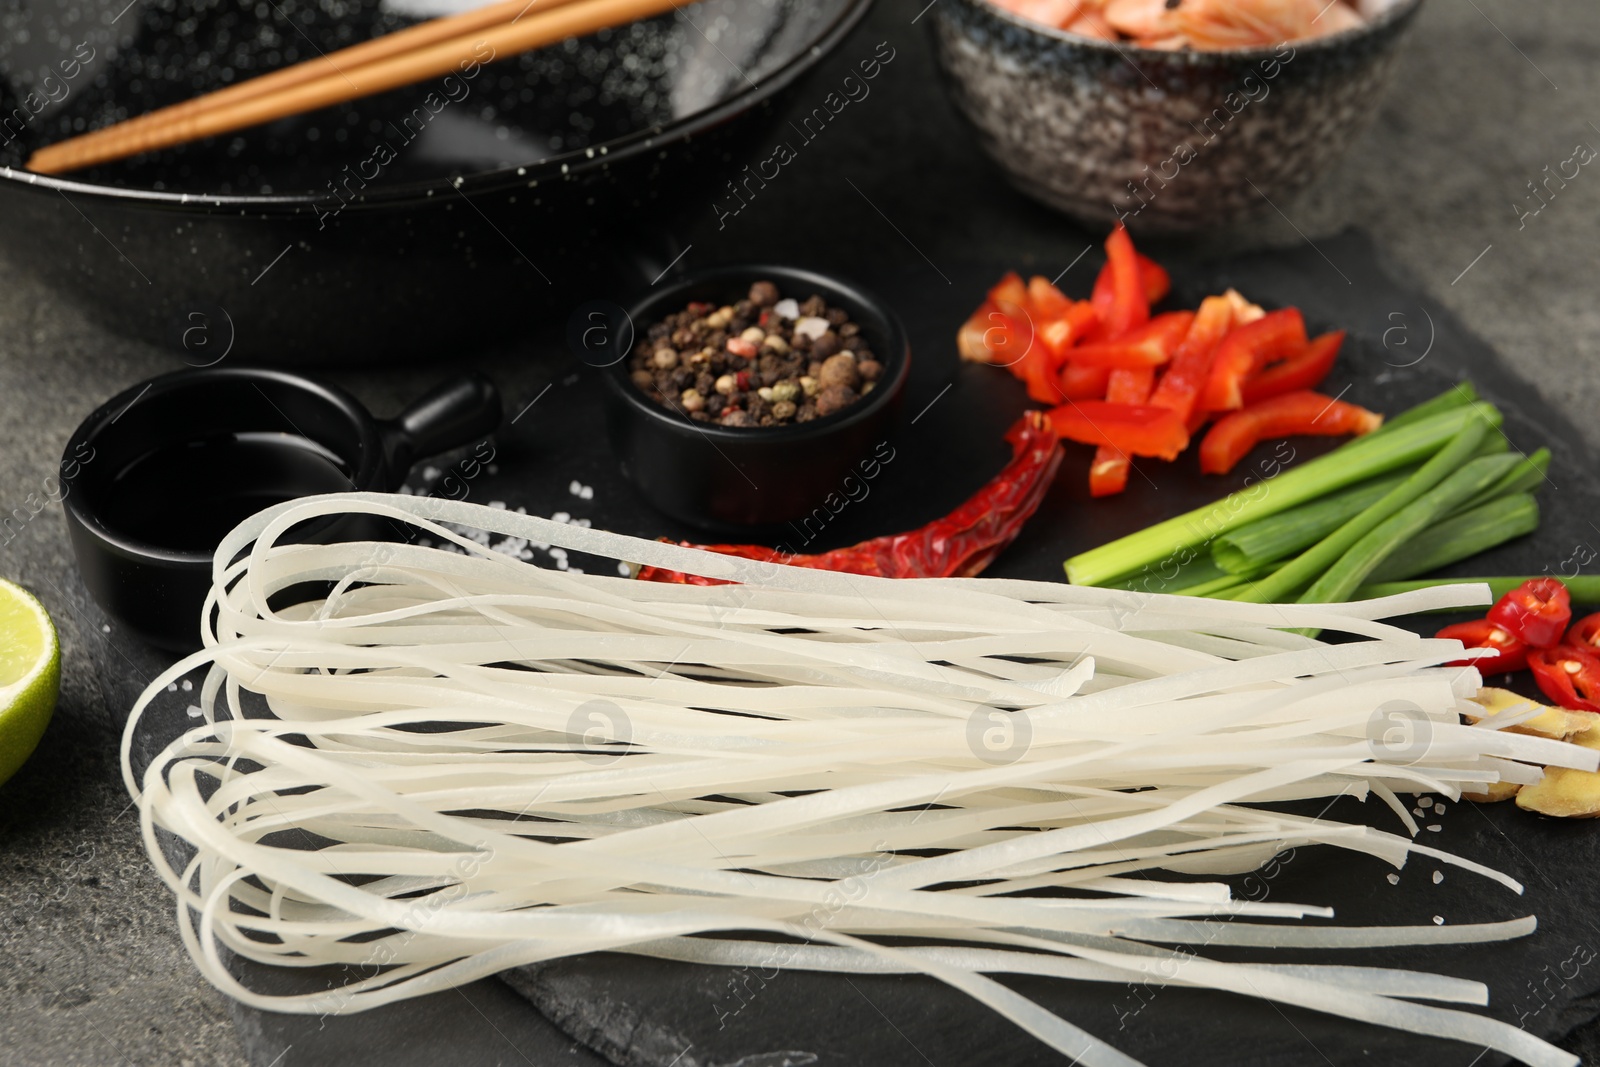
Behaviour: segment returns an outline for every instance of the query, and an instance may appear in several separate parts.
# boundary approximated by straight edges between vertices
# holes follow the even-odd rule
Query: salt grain
[[[102,624],[101,629],[103,633],[109,634],[111,631],[111,627],[107,624]]]
[[[792,298],[785,298],[777,302],[773,307],[774,313],[781,318],[790,319],[795,319],[799,317],[799,302]]]
[[[619,575],[626,578],[633,577],[632,571],[627,563],[617,563],[617,569]]]
[[[193,705],[189,705],[186,710],[189,717],[192,718],[200,718],[204,715],[202,710],[199,706]]]
[[[1437,915],[1433,917],[1433,921],[1435,925],[1444,925],[1445,921],[1443,917]]]
[[[438,478],[441,474],[441,470],[434,466],[430,465],[425,467],[422,473],[424,480],[428,481],[432,481]]]
[[[1399,874],[1391,872],[1385,875],[1390,885],[1398,885],[1400,880]]]
[[[188,679],[184,679],[181,683],[182,690],[186,692],[192,691],[193,687],[192,681]]]
[[[1442,825],[1438,824],[1429,824],[1426,828],[1429,832],[1433,832],[1437,833],[1442,831]]]
[[[173,692],[177,691],[178,687],[176,682],[170,684],[165,688],[169,692]]]
[[[1435,870],[1432,876],[1433,884],[1437,885],[1442,883],[1444,877],[1442,871]]]
[[[571,517],[570,513],[563,511],[558,511],[551,516],[551,520],[556,522],[565,524],[571,522]]]
[[[583,487],[579,481],[573,480],[569,486],[569,493],[572,495],[577,496],[581,494]]]
[[[580,498],[586,500],[592,500],[594,497],[594,489],[590,486],[584,486],[579,494]]]

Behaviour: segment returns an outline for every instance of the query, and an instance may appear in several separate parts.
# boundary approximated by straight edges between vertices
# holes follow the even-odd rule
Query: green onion
[[[1497,599],[1531,579],[1558,577],[1567,588],[1574,603],[1590,605],[1600,604],[1600,575],[1580,575],[1572,577],[1546,574],[1514,576],[1442,578],[1374,583],[1363,585],[1355,591],[1354,599],[1373,599],[1445,585],[1487,583],[1493,597]]]
[[[1346,550],[1299,598],[1301,603],[1329,603],[1343,601],[1395,550],[1418,536],[1442,515],[1497,481],[1506,471],[1506,459],[1516,463],[1518,458],[1501,455],[1481,457],[1473,460],[1380,521],[1369,526],[1368,531]],[[1398,500],[1403,494],[1403,490],[1390,495]],[[1411,481],[1419,481],[1420,472]],[[1465,440],[1470,428],[1462,433]]]
[[[1100,585],[1151,566],[1164,567],[1178,554],[1256,520],[1282,512],[1351,485],[1408,466],[1435,454],[1469,425],[1499,427],[1502,414],[1490,404],[1471,404],[1469,395],[1467,402],[1390,429],[1386,427],[1354,440],[1329,453],[1216,502],[1072,557],[1065,564],[1068,580],[1079,585]]]
[[[1274,564],[1267,564],[1250,573],[1236,575],[1227,574],[1207,582],[1172,590],[1177,595],[1205,597],[1227,599],[1233,594],[1249,585],[1252,581],[1272,571]]]
[[[1336,564],[1345,553],[1382,523],[1441,483],[1473,455],[1487,430],[1485,420],[1472,416],[1469,408],[1469,415],[1449,442],[1404,482],[1367,509],[1256,585],[1239,598],[1250,602],[1277,602],[1293,596]],[[1329,455],[1337,456],[1342,449]],[[1436,418],[1450,418],[1448,414]]]
[[[1443,393],[1419,404],[1398,415],[1386,419],[1384,423],[1372,436],[1388,433],[1444,412],[1475,404],[1481,399],[1471,382],[1462,382]]]
[[[1220,567],[1208,556],[1199,552],[1189,552],[1186,558],[1182,553],[1162,568],[1148,567],[1135,575],[1107,583],[1107,587],[1154,594],[1171,592],[1194,585],[1232,576]]]
[[[1530,456],[1520,457],[1520,461],[1497,483],[1487,488],[1474,499],[1457,510],[1457,514],[1473,509],[1494,499],[1517,494],[1530,493],[1539,488],[1546,481],[1551,458],[1548,448],[1541,448]]]
[[[1429,573],[1534,531],[1539,523],[1539,507],[1533,496],[1527,493],[1515,493],[1488,502],[1461,513],[1429,529],[1412,541],[1399,547],[1372,572],[1371,577],[1376,582],[1404,579]]]
[[[1409,468],[1404,471],[1382,476],[1240,528],[1217,539],[1211,544],[1211,555],[1218,567],[1230,574],[1244,574],[1259,569],[1262,564],[1283,560],[1316,543],[1376,502],[1407,479],[1415,470]]]

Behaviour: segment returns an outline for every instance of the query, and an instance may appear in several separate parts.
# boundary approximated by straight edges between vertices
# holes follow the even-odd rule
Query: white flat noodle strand
[[[350,494],[296,500],[253,516],[225,538],[214,563],[204,650],[165,671],[136,702],[123,739],[123,771],[155,870],[173,892],[183,943],[206,979],[248,1005],[289,1012],[363,1011],[531,964],[605,950],[724,966],[925,974],[962,991],[1063,1054],[1095,1067],[1135,1067],[1136,1060],[992,980],[995,973],[1209,988],[1294,1003],[1350,1019],[1490,1046],[1543,1067],[1571,1059],[1488,1019],[1414,1002],[1484,1005],[1482,984],[1418,972],[1304,963],[1214,963],[1174,944],[1263,950],[1466,944],[1532,935],[1533,919],[1469,926],[1341,927],[1327,901],[1252,900],[1207,877],[1250,872],[1288,850],[1330,845],[1399,866],[1415,853],[1520,890],[1508,875],[1375,826],[1417,828],[1396,792],[1458,793],[1494,781],[1535,781],[1543,765],[1595,769],[1600,752],[1458,720],[1482,680],[1472,667],[1444,669],[1460,645],[1416,636],[1384,617],[1482,602],[1483,588],[1459,585],[1349,605],[1260,605],[1000,579],[893,579],[781,566],[439,499]],[[537,568],[489,550],[502,537],[730,582],[706,587]],[[132,740],[166,685],[204,666],[199,718],[147,765],[135,767]],[[296,523],[345,512],[378,517],[435,543],[280,544]],[[229,969],[227,953],[282,967],[348,966],[357,977],[335,990],[273,995],[245,987]],[[1384,727],[1398,706],[1416,736],[1396,742]],[[321,599],[268,603],[308,583],[324,583]],[[1340,632],[1356,639],[1328,645],[1293,629]],[[1317,818],[1274,805],[1316,801]]]

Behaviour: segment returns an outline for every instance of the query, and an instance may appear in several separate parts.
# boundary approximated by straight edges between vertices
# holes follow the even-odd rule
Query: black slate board
[[[362,1015],[315,1018],[233,1009],[248,1051],[257,1064],[422,1062],[753,1067],[1059,1063],[1061,1058],[935,981],[899,976],[836,977],[793,972],[732,986],[727,971],[604,955],[534,967],[508,977],[541,1011],[530,1010],[492,980]],[[1589,1056],[1600,1053],[1600,928],[1592,866],[1600,851],[1592,824],[1538,819],[1512,807],[1462,804],[1423,820],[1442,827],[1427,842],[1505,870],[1529,886],[1522,898],[1469,874],[1413,861],[1392,886],[1381,864],[1324,849],[1302,849],[1272,874],[1233,879],[1240,895],[1335,905],[1342,923],[1469,922],[1538,914],[1542,929],[1532,938],[1501,945],[1344,954],[1337,961],[1427,969],[1488,982],[1492,1013]],[[1579,544],[1599,544],[1600,484],[1576,433],[1451,316],[1388,276],[1368,239],[1352,233],[1320,245],[1268,253],[1211,267],[1172,260],[1176,304],[1233,284],[1263,303],[1301,305],[1313,328],[1347,328],[1352,336],[1330,391],[1393,412],[1468,378],[1507,413],[1506,433],[1519,449],[1548,444],[1556,454],[1540,533],[1474,562],[1472,573],[1554,572]],[[948,340],[969,308],[910,271],[873,280],[911,324],[915,369],[892,460],[865,500],[849,505],[809,548],[820,549],[919,524],[957,505],[1004,461],[1000,435],[1027,403],[1015,381],[995,370],[957,364]],[[1494,1054],[1221,994],[1130,986],[1092,986],[1025,978],[1007,984],[1152,1064],[1400,1063],[1463,1067],[1504,1062]],[[704,538],[651,512],[615,469],[598,434],[598,381],[586,369],[557,377],[538,403],[496,440],[494,467],[470,483],[468,498],[551,514],[559,511],[622,532]],[[1142,464],[1124,497],[1088,504],[1084,484],[1089,449],[1071,446],[1060,477],[1041,511],[990,574],[1058,581],[1065,555],[1216,498],[1233,485],[1197,475],[1192,454],[1174,465]],[[164,661],[113,630],[100,652],[109,701],[124,708]],[[188,722],[188,693],[163,694],[134,750],[141,764]],[[955,293],[977,295],[1010,263],[975,260],[946,266]],[[243,966],[249,982],[264,988],[308,980]],[[443,460],[413,473],[413,485],[437,487],[451,467]],[[1099,267],[1095,252],[1062,282],[1081,292]],[[1300,439],[1293,444],[1305,459],[1332,444]],[[1329,818],[1371,816],[1340,803]],[[574,480],[594,490],[589,501],[570,493]],[[1273,959],[1312,959],[1313,953],[1281,953]]]

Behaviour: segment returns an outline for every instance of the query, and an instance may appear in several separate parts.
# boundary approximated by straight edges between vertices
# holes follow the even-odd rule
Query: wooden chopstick
[[[485,8],[424,23],[105,128],[41,148],[28,159],[27,169],[43,174],[59,174],[312,111],[458,71],[465,64],[488,62],[676,9],[687,0],[538,0],[531,11],[528,0],[502,0]]]
[[[218,108],[222,105],[268,94],[331,75],[350,76],[364,65],[517,19],[536,6],[542,11],[565,5],[574,0],[500,0],[487,6],[452,16],[432,19],[405,29],[255,77],[187,101],[150,112],[42,149],[30,161],[30,167],[41,159],[47,166],[56,150],[114,140],[134,129],[162,125],[178,118]]]

